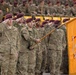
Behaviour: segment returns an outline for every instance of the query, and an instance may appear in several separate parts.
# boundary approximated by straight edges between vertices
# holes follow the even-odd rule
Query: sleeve
[[[67,34],[63,33],[63,37],[62,41],[63,47],[63,49],[64,51],[67,45],[67,40],[66,35]]]
[[[30,35],[29,34],[28,29],[24,28],[21,30],[21,36],[27,41],[31,41],[36,42],[36,39]]]
[[[18,31],[17,43],[17,50],[20,51],[20,43],[21,39]]]

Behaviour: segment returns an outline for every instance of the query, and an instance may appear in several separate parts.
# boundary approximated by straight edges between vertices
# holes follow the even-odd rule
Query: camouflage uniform
[[[47,6],[47,10],[48,14],[52,15],[50,16],[55,16],[56,12],[56,8],[55,10],[54,6]]]
[[[66,26],[64,24],[61,28],[64,32],[65,33],[64,38],[65,36],[65,42],[63,39],[64,44],[63,45],[64,49],[63,47],[62,59],[62,63],[61,70],[63,73],[64,74],[68,74],[68,53],[67,46],[68,48],[67,43],[67,37],[66,30]]]
[[[4,15],[8,13],[9,13],[10,10],[9,5],[8,3],[3,3],[5,4],[0,4],[0,9],[3,11]]]
[[[45,43],[47,52],[47,56],[46,59],[47,59],[46,64],[46,68],[45,69],[47,73],[49,70],[49,64],[50,66],[49,59],[49,52],[47,51],[49,51],[48,47],[49,43],[49,37],[47,37],[45,39]],[[48,32],[52,31],[50,29],[50,26],[48,24],[44,26],[45,32],[45,36]],[[52,27],[52,29],[53,29],[53,28]]]
[[[62,5],[58,5],[60,6],[56,5],[56,10],[55,8],[56,12],[56,14],[55,12],[56,16],[64,16],[64,10],[63,12],[64,6]]]
[[[29,14],[32,15],[37,15],[33,12],[37,12],[36,11],[37,8],[35,4],[29,4],[29,7],[28,8],[30,12]]]
[[[34,39],[35,41],[35,37],[33,29],[30,29],[27,25],[25,28],[24,26],[21,30],[21,49],[19,54],[18,67],[18,75],[35,75],[35,71],[36,61],[36,49],[31,50],[29,49],[30,47],[31,46],[36,43],[35,42]]]
[[[64,11],[64,15],[68,17],[71,16],[69,17],[73,16],[72,13],[72,9],[68,6],[69,7],[65,7]]]
[[[60,75],[60,70],[62,59],[62,54],[63,46],[63,42],[62,42],[64,38],[64,31],[61,29],[57,29],[56,31],[52,33],[49,37],[49,47],[48,45],[49,52],[48,50],[49,56],[49,64],[50,62],[49,66],[50,70],[50,74],[55,75]],[[52,28],[51,27],[51,29],[52,29]]]
[[[14,11],[11,11],[15,14],[20,12],[20,6],[19,5],[15,7],[15,5],[12,10]]]
[[[40,50],[41,48],[42,52],[42,60],[41,71],[42,73],[45,72],[47,61],[47,50],[45,42],[46,44],[46,40],[44,39],[41,43],[40,47],[41,46]],[[42,27],[41,29],[40,27],[41,38],[45,35],[47,34],[45,34],[46,32],[46,31],[44,27]]]
[[[73,16],[76,16],[76,6],[73,6],[72,8],[72,12]]]
[[[37,46],[36,57],[36,63],[35,74],[38,75],[41,73],[41,69],[42,61],[42,50],[41,45],[43,44],[39,43]],[[39,38],[37,39],[41,38],[42,35],[40,31],[41,31],[39,26],[39,28],[34,27],[36,28],[34,28],[35,32],[36,38]]]
[[[29,16],[30,15],[30,11],[28,6],[25,5],[24,7],[21,3],[20,7],[20,11],[24,13],[25,15]]]
[[[39,15],[43,15],[47,14],[47,6],[45,5],[41,6],[40,4],[37,9],[38,16]]]
[[[20,45],[19,38],[18,34],[19,36],[18,31],[15,27],[12,27],[12,29],[7,29],[7,28],[5,25],[4,27],[2,38],[2,41],[0,46],[2,47],[0,47],[2,50],[2,54],[3,54],[1,66],[1,75],[15,75],[16,73],[16,68],[18,57],[18,53],[20,49]]]

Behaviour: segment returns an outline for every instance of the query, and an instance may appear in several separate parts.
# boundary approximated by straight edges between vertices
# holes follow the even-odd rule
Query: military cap
[[[45,19],[45,21],[49,21],[49,19]]]
[[[29,2],[33,0],[28,0]]]
[[[41,20],[42,19],[38,18],[34,21],[36,22],[41,21]]]
[[[54,24],[59,24],[60,22],[60,20],[56,20],[55,19]]]
[[[0,3],[3,3],[4,1],[5,0],[0,0]]]
[[[56,21],[54,20],[50,20],[49,23]]]
[[[66,6],[68,6],[67,2],[65,5]]]
[[[12,14],[10,13],[5,15],[5,19],[7,19],[12,18]]]
[[[17,16],[17,18],[20,18],[24,16],[24,14],[22,13],[18,13]]]
[[[55,20],[54,23],[54,25],[56,28],[60,25],[61,21],[59,20]]]
[[[32,21],[33,19],[32,18],[28,18],[26,21],[26,23],[28,23]]]
[[[63,22],[69,21],[71,19],[63,19]]]
[[[23,0],[23,4],[27,2],[26,0]]]
[[[57,1],[56,4],[59,4],[61,2]]]
[[[45,21],[42,23],[42,27],[43,26],[49,22]]]

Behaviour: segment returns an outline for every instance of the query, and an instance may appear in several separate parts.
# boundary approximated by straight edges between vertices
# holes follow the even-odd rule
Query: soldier
[[[48,53],[49,57],[49,64],[50,62],[49,66],[50,70],[50,74],[55,75],[60,75],[60,70],[62,59],[62,54],[63,46],[63,42],[62,42],[64,38],[64,31],[62,29],[58,29],[50,35],[49,38],[48,52],[49,54]],[[53,26],[58,27],[56,26],[60,25],[60,21],[55,21]],[[52,26],[50,29],[52,30]]]
[[[30,14],[29,5],[27,1],[25,0],[23,0],[22,4],[20,6],[20,11],[24,13],[25,15],[29,16]]]
[[[56,11],[52,3],[52,2],[49,1],[47,7],[47,15],[54,16],[55,16],[56,12]]]
[[[40,4],[38,5],[37,12],[38,14],[36,15],[43,15],[47,14],[46,8],[47,9],[45,4],[44,6],[45,1],[44,0],[40,0]]]
[[[12,21],[12,15],[11,14],[7,14],[4,21],[3,20],[4,27],[3,32],[1,45],[3,49],[2,52],[3,50],[3,57],[1,65],[1,75],[15,75],[16,73],[16,68],[18,57],[18,53],[20,49],[20,46],[19,43],[20,45],[19,38],[18,34],[19,35],[17,28],[14,27]]]
[[[72,12],[73,16],[76,16],[76,1],[72,7]]]
[[[33,0],[29,0],[29,8],[28,8],[30,12],[29,14],[32,15],[36,15],[38,13],[36,12],[37,8],[36,6],[33,2]]]
[[[49,72],[49,63],[50,65],[49,60],[49,54],[48,50],[49,52],[48,48],[49,38],[47,36],[45,39],[45,43],[47,52],[47,56],[46,59],[47,59],[45,71],[48,72]],[[45,32],[45,35],[50,32],[50,29],[54,22],[54,20],[49,20],[49,23],[45,22],[47,23],[44,25]]]
[[[46,43],[47,45],[46,40],[45,38],[41,43],[42,55],[42,64],[41,69],[41,75],[42,75],[42,73],[45,73],[46,72],[47,60],[47,47]],[[49,24],[48,23],[49,20],[48,19],[46,20],[42,23],[41,31],[42,29],[41,34],[42,32],[42,37],[46,35],[46,31],[45,26]]]
[[[42,46],[43,48],[42,43],[39,43],[37,48],[36,55],[36,62],[35,75],[40,75],[41,71],[42,62],[43,58],[42,60],[42,52],[43,52],[42,48],[43,50]],[[37,38],[41,38],[42,37],[44,32],[43,33],[43,28],[42,30],[40,26],[41,20],[39,18],[35,20],[36,25],[34,29],[35,30],[35,34]]]
[[[65,24],[61,27],[60,28],[64,31],[65,35],[65,41],[63,41],[64,43],[63,47],[64,45],[64,47],[62,55],[62,63],[61,70],[63,73],[64,74],[68,74],[68,52],[67,47],[68,49],[67,42],[67,35],[66,28]],[[70,20],[71,19],[66,18],[68,19],[63,19],[63,23],[64,23]]]
[[[32,18],[30,18],[26,20],[26,26],[21,29],[21,48],[19,56],[19,58],[18,63],[19,61],[18,66],[18,75],[35,75],[35,71],[36,61],[36,49],[35,48],[33,49],[30,48],[31,46],[38,42],[39,42],[39,40],[35,38],[34,31],[32,27],[33,26],[32,22],[33,24]]]
[[[55,13],[56,16],[64,16],[64,10],[63,12],[64,6],[62,5],[61,4],[58,0],[55,7],[56,12]]]
[[[13,24],[14,22],[14,26],[18,28],[19,32],[21,32],[21,28],[25,25],[23,23],[25,19],[24,18],[24,14],[23,13],[19,13],[12,19],[14,19]]]
[[[19,6],[17,1],[14,1],[14,5],[12,9],[13,10],[12,13],[15,14],[20,12],[20,6]]]
[[[0,1],[0,9],[3,11],[4,15],[5,15],[10,12],[9,4],[7,3],[5,2],[7,1],[1,0]]]
[[[72,14],[72,10],[67,3],[65,6],[64,15],[68,17],[74,16]]]

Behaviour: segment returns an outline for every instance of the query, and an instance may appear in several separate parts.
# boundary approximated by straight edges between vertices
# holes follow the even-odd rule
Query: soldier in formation
[[[3,11],[4,15],[4,16],[8,13],[10,12],[14,14],[21,12],[25,13],[23,14],[30,16],[28,15],[32,16],[33,14],[33,16],[37,15],[41,15],[45,16],[43,15],[56,16],[65,16],[63,17],[68,16],[75,16],[75,12],[76,8],[75,9],[76,1],[74,0],[75,1],[70,0],[66,0],[62,1],[61,0],[57,1],[51,0],[46,1],[42,0],[37,1],[35,0],[20,0],[22,1],[18,0],[14,1],[15,0],[8,0],[10,1],[4,0],[0,0],[0,9]]]

